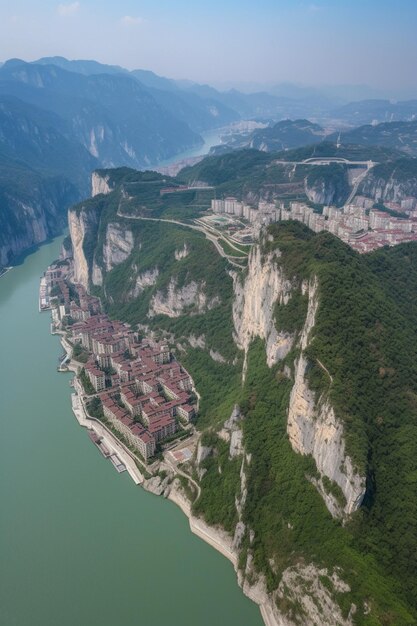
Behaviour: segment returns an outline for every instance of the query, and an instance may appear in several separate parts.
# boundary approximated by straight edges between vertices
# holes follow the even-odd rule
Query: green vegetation
[[[231,256],[238,257],[246,259],[248,255],[248,251],[244,251],[240,249],[238,250],[237,250],[230,245],[224,240],[220,238],[219,237],[218,242],[221,246],[226,254]]]
[[[416,580],[413,574],[416,564],[409,556],[417,553],[417,503],[414,478],[417,473],[417,323],[417,253],[415,244],[408,244],[361,257],[328,233],[312,236],[304,229],[290,223],[287,227],[271,226],[276,242],[283,254],[280,260],[288,272],[303,277],[317,276],[319,284],[319,302],[313,340],[307,353],[311,363],[309,382],[318,391],[328,391],[332,403],[345,425],[348,452],[368,476],[367,500],[355,519],[355,540],[361,550],[374,555],[383,566],[400,580],[411,604],[417,596]],[[325,364],[333,378],[333,384],[329,386],[328,376],[317,364],[318,359]]]
[[[306,183],[309,189],[317,190],[320,194],[321,190],[326,190],[325,195],[331,195],[333,204],[337,206],[342,206],[348,197],[350,192],[350,187],[348,182],[347,169],[346,165],[335,163],[328,165],[310,167],[306,179]]]
[[[308,298],[307,294],[303,295],[300,288],[293,291],[289,299],[287,304],[277,302],[275,309],[275,313],[276,327],[281,330],[291,333],[298,331],[302,328],[307,312]]]
[[[323,486],[326,492],[334,497],[342,509],[346,506],[346,499],[341,488],[340,488],[338,484],[328,478],[327,476],[323,475],[322,480]]]
[[[101,401],[98,397],[94,397],[87,405],[87,410],[89,415],[98,419],[102,421],[104,420],[104,416],[103,409]]]
[[[89,357],[89,353],[88,352],[80,343],[76,343],[73,348],[72,355],[73,358],[77,361],[82,363],[86,363]]]
[[[346,616],[353,601],[358,607],[355,623],[368,626],[403,626],[417,623],[417,583],[416,579],[417,529],[417,245],[408,244],[362,256],[328,233],[314,234],[296,221],[271,226],[262,247],[262,256],[279,248],[281,255],[276,261],[295,288],[287,304],[278,304],[274,312],[277,328],[299,335],[304,323],[308,301],[300,286],[317,278],[318,307],[312,340],[306,354],[308,361],[307,380],[318,396],[325,393],[345,427],[346,450],[356,466],[367,476],[367,495],[363,505],[344,526],[330,516],[319,493],[306,477],[318,477],[313,459],[293,452],[286,432],[289,395],[293,384],[283,366],[293,368],[297,347],[278,367],[267,368],[263,343],[255,342],[250,349],[246,384],[241,388],[242,355],[234,344],[232,313],[233,289],[227,263],[201,234],[178,225],[117,218],[118,224],[132,231],[134,244],[131,256],[104,275],[104,288],[95,288],[110,314],[135,324],[141,323],[172,337],[177,347],[178,358],[190,372],[201,396],[198,429],[209,431],[204,440],[214,453],[203,463],[202,494],[195,504],[195,512],[233,532],[237,519],[235,497],[239,494],[241,459],[229,460],[228,445],[215,434],[238,401],[243,410],[245,446],[252,459],[246,468],[248,495],[242,521],[256,533],[252,546],[245,536],[240,561],[243,565],[248,548],[253,552],[255,568],[264,573],[270,588],[277,588],[283,569],[302,560],[331,568],[339,566],[352,591],[338,598]],[[179,290],[193,281],[201,285],[211,307],[201,314],[196,306],[188,306],[175,317],[148,314],[154,295],[166,296],[170,285]],[[86,245],[89,261],[94,257],[102,267],[102,251],[107,224],[115,218],[119,197],[116,192],[93,204],[92,234]],[[233,185],[258,185],[268,156],[254,156],[248,150]],[[154,283],[135,296],[137,277],[156,268]],[[209,170],[187,169],[191,181],[204,173],[217,177],[215,162],[209,161]],[[338,486],[323,477],[323,488],[341,503],[343,497]],[[190,347],[190,336],[204,337],[204,348]],[[227,362],[218,363],[209,356],[210,348],[219,352]],[[179,260],[174,255],[185,246],[188,254]],[[232,168],[235,157],[228,156],[223,166]],[[365,616],[362,601],[369,602],[372,611]]]
[[[348,528],[343,528],[340,523],[332,519],[316,489],[306,479],[306,475],[314,475],[316,470],[312,459],[295,454],[290,445],[286,432],[288,398],[292,385],[291,380],[278,378],[278,367],[270,369],[266,366],[264,346],[259,341],[252,345],[249,357],[248,377],[241,404],[245,416],[244,425],[246,451],[252,455],[252,460],[248,467],[248,493],[243,522],[256,532],[252,548],[256,567],[266,575],[271,590],[278,585],[282,571],[299,559],[311,560],[331,568],[338,565],[342,568],[342,576],[350,585],[352,590],[344,599],[348,607],[354,601],[359,608],[356,624],[413,624],[413,619],[405,608],[401,586],[390,578],[389,569],[385,572],[370,552],[364,554],[358,542],[355,526],[361,513],[357,514]],[[363,598],[372,598],[373,614],[368,617],[361,610]]]
[[[233,532],[238,520],[235,504],[235,498],[239,494],[240,484],[240,475],[241,459],[237,458],[229,461],[229,445],[213,434],[209,440],[204,441],[204,445],[214,446],[214,454],[205,459],[201,466],[206,472],[201,480],[202,492],[200,496],[193,506],[193,512],[197,515],[203,513],[207,522],[212,525],[220,525],[230,532]]]
[[[95,394],[96,392],[87,375],[84,368],[82,368],[79,374],[79,377],[81,381],[83,387],[86,394],[89,395]]]
[[[385,162],[399,157],[402,154],[391,148],[380,146],[368,146],[351,143],[343,145],[338,148],[336,143],[325,141],[311,146],[306,146],[296,149],[282,152],[275,156],[287,161],[302,161],[309,158],[334,157],[344,158],[348,160],[357,161],[363,161],[372,160],[379,163]]]

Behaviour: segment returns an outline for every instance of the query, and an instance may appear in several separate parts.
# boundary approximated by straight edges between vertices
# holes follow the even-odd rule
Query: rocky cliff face
[[[87,258],[84,247],[89,237],[95,238],[98,225],[99,218],[98,214],[94,211],[82,207],[78,212],[76,209],[70,209],[68,213],[68,218],[69,232],[71,239],[73,250],[73,278],[74,282],[82,284],[88,290],[90,273],[93,273],[96,284],[100,284],[102,278],[100,269],[95,265],[93,266],[92,260]]]
[[[361,505],[365,492],[365,478],[354,468],[351,458],[346,454],[343,424],[337,417],[327,398],[317,398],[309,388],[307,378],[308,363],[303,352],[308,346],[314,327],[318,304],[317,279],[308,284],[308,310],[300,341],[301,354],[295,363],[294,384],[291,393],[289,405],[287,431],[293,449],[300,454],[312,454],[321,477],[314,481],[324,499],[329,511],[335,516],[352,513]],[[346,501],[344,508],[334,496],[326,491],[322,479],[324,475],[341,488]],[[327,374],[331,380],[330,374],[325,370]]]
[[[202,313],[215,307],[219,302],[218,298],[208,299],[205,290],[205,284],[202,282],[191,281],[180,288],[173,277],[169,283],[166,291],[157,291],[152,298],[149,310],[149,316],[152,317],[159,314],[174,318],[182,315],[188,311],[192,314]]]
[[[342,165],[331,165],[329,166],[317,166],[313,167],[311,172],[307,175],[304,182],[305,192],[309,200],[318,204],[335,205],[339,206],[347,199],[350,189],[348,178],[347,171]]]
[[[365,492],[365,480],[354,467],[352,461],[345,451],[345,441],[343,425],[337,418],[333,409],[328,400],[317,398],[309,388],[307,378],[308,362],[303,352],[309,344],[314,327],[318,303],[318,286],[316,278],[310,282],[304,281],[302,285],[302,293],[309,296],[307,313],[298,344],[301,354],[294,364],[294,383],[291,394],[288,412],[288,435],[293,449],[300,454],[312,454],[321,478],[314,483],[319,490],[329,510],[333,515],[350,514],[360,506]],[[280,255],[278,251],[263,256],[260,246],[255,246],[250,255],[247,274],[243,282],[235,275],[235,298],[233,306],[233,316],[236,342],[247,354],[251,341],[257,337],[265,340],[267,358],[267,362],[270,367],[287,356],[295,342],[295,335],[277,329],[274,318],[275,303],[287,304],[294,290],[294,285],[287,279],[279,261]],[[323,481],[323,476],[337,484],[341,489],[346,500],[345,506],[341,505],[333,494],[326,491]],[[244,373],[246,366],[245,358]]]
[[[235,330],[235,340],[238,346],[247,354],[251,341],[257,337],[265,340],[268,366],[273,366],[278,360],[284,358],[291,348],[293,343],[293,338],[289,333],[277,331],[274,321],[274,310],[276,302],[287,303],[292,291],[291,283],[287,280],[277,264],[277,253],[271,253],[263,260],[260,247],[256,245],[250,254],[247,274],[243,282],[238,274],[233,273],[235,298],[233,305],[233,318]]]
[[[132,231],[128,228],[118,223],[111,223],[107,225],[105,240],[103,247],[103,259],[104,267],[107,272],[127,259],[131,253],[134,245],[134,239]]]
[[[101,194],[106,194],[111,193],[112,189],[109,183],[110,179],[109,176],[103,175],[96,171],[92,173],[91,183],[92,189],[92,197]]]
[[[417,167],[415,159],[403,159],[391,164],[383,165],[378,165],[372,168],[359,187],[359,194],[373,199],[377,202],[394,202],[399,203],[407,198],[417,196]]]
[[[11,265],[16,257],[30,248],[58,234],[65,225],[66,217],[66,206],[77,198],[77,191],[69,182],[57,180],[49,181],[35,180],[30,193],[22,192],[17,188],[3,188],[1,179],[0,182],[0,266]]]

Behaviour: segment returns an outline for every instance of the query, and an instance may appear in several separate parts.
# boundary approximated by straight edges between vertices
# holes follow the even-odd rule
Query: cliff
[[[287,432],[293,449],[300,454],[312,455],[320,476],[313,481],[321,493],[330,512],[337,517],[343,513],[350,514],[360,506],[365,494],[365,476],[361,475],[355,467],[350,456],[346,454],[345,434],[342,421],[336,417],[334,409],[325,395],[320,397],[309,388],[307,372],[308,362],[305,356],[305,350],[308,346],[314,327],[318,304],[318,281],[315,279],[308,284],[308,309],[299,344],[301,353],[294,363],[294,383],[289,400]],[[334,495],[326,490],[323,481],[323,475],[339,486],[345,498],[346,504],[339,502]],[[320,364],[326,373],[331,378],[324,365]]]
[[[299,224],[272,225],[251,252],[245,270],[232,269],[200,232],[179,225],[118,216],[120,182],[112,192],[95,198],[70,211],[70,231],[73,244],[75,278],[99,293],[107,310],[115,316],[165,336],[181,354],[181,359],[192,375],[201,398],[197,426],[200,438],[196,456],[184,469],[197,478],[202,493],[192,504],[191,513],[202,533],[223,539],[234,561],[243,590],[260,604],[267,624],[383,624],[388,610],[394,616],[386,622],[392,626],[412,624],[415,615],[412,552],[416,540],[406,529],[415,527],[412,475],[416,471],[415,420],[413,363],[417,355],[415,308],[417,253],[412,245],[361,257],[328,233],[315,234]],[[384,519],[393,530],[386,534]]]
[[[65,225],[66,221],[66,208],[78,198],[78,190],[66,180],[58,178],[50,179],[43,179],[33,171],[20,164],[13,168],[10,162],[3,167],[0,161],[0,266],[13,264],[16,258],[30,248],[58,234]]]
[[[417,196],[417,160],[414,158],[402,158],[386,163],[377,165],[371,169],[361,184],[358,193],[371,198],[378,202],[384,201],[400,203],[407,198]]]

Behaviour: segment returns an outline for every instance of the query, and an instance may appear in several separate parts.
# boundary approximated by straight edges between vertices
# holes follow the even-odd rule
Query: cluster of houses
[[[104,415],[111,423],[142,455],[146,459],[154,455],[156,444],[175,434],[178,428],[178,420],[188,424],[195,416],[195,409],[191,402],[192,380],[189,374],[173,357],[167,344],[140,339],[138,333],[132,330],[129,325],[116,320],[110,320],[107,315],[91,312],[88,317],[81,314],[82,308],[70,303],[71,318],[74,312],[80,315],[71,327],[72,341],[81,344],[90,355],[84,366],[85,373],[101,402]],[[90,306],[95,307],[95,299],[86,294],[87,304],[91,298]]]
[[[252,223],[256,223],[264,225],[279,221],[280,217],[280,208],[274,203],[260,201],[257,208],[252,207],[249,205],[238,200],[234,197],[228,197],[224,199],[213,199],[211,202],[211,210],[216,214],[223,215],[221,214],[242,218]]]
[[[413,198],[407,199],[401,203],[388,203],[387,208],[394,210],[401,215],[393,216],[388,212],[375,209],[373,200],[359,197],[355,199],[355,204],[349,204],[340,209],[333,206],[324,206],[322,213],[318,213],[305,203],[301,202],[291,202],[287,208],[283,203],[277,204],[265,202],[259,202],[258,207],[254,208],[232,197],[212,200],[211,209],[216,214],[222,214],[242,218],[254,224],[263,225],[281,221],[294,220],[302,222],[315,232],[327,231],[337,236],[354,249],[361,253],[369,252],[386,245],[392,246],[409,241],[417,241],[417,200]]]
[[[354,204],[338,208],[330,206],[324,206],[322,214],[314,212],[312,208],[303,203],[291,202],[289,209],[281,209],[280,220],[296,220],[304,223],[315,232],[327,231],[337,236],[343,241],[360,253],[365,253],[387,245],[392,246],[411,241],[417,241],[417,219],[404,213],[402,217],[394,217],[387,212]]]

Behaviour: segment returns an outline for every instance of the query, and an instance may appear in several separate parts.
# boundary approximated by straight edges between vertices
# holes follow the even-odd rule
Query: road
[[[204,234],[206,238],[212,242],[221,256],[227,259],[229,263],[242,270],[242,265],[233,260],[230,255],[227,254],[219,243],[216,236],[212,234],[204,227],[192,224],[182,222],[178,220],[159,218],[154,218],[138,216],[126,215],[118,210],[117,216],[125,219],[129,219],[167,223],[178,225],[195,230]],[[229,243],[227,239],[224,240]],[[233,248],[237,249],[234,245]]]

